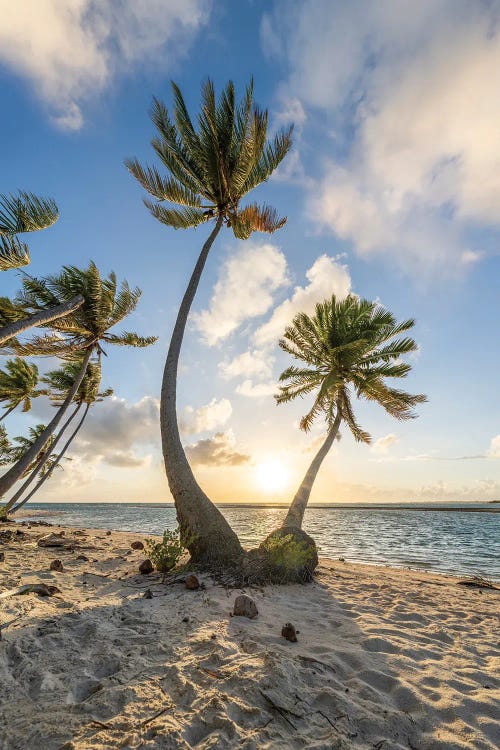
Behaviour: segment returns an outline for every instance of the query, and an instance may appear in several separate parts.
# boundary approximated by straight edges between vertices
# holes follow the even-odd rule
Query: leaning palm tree
[[[392,314],[381,305],[350,295],[341,301],[334,296],[317,305],[313,317],[303,313],[296,316],[279,343],[282,349],[307,366],[290,366],[280,376],[281,387],[276,399],[278,405],[315,392],[313,405],[300,422],[301,429],[308,431],[316,417],[323,417],[326,421],[328,435],[310,465],[288,511],[283,527],[300,529],[313,484],[320,467],[338,434],[341,424],[345,424],[358,442],[370,443],[372,437],[357,423],[352,402],[353,396],[377,402],[388,414],[401,421],[415,418],[413,407],[428,400],[424,394],[413,395],[387,385],[386,378],[403,378],[411,371],[411,364],[401,361],[401,357],[418,349],[415,341],[407,336],[400,336],[414,327],[414,319],[398,323]]]
[[[0,422],[18,406],[22,403],[22,412],[30,412],[32,399],[44,394],[44,390],[37,389],[38,381],[38,367],[33,363],[28,362],[20,357],[15,358],[7,360],[4,370],[0,370],[0,403],[4,404],[5,408],[4,412],[0,417]]]
[[[113,394],[113,389],[108,389],[99,393],[99,387],[101,380],[101,366],[99,361],[89,363],[86,373],[74,397],[76,407],[53,441],[51,448],[52,461],[49,456],[40,461],[28,479],[5,506],[5,512],[15,513],[30,500],[50,477],[61,461],[82,427],[91,406],[102,401]],[[78,374],[81,364],[77,361],[65,363],[59,370],[52,371],[41,379],[52,387],[49,395],[55,406],[60,406],[64,401],[65,396]],[[75,428],[57,455],[54,454],[54,450],[70,423],[84,405],[83,413]],[[30,484],[38,474],[39,479],[35,486],[21,499]]]
[[[55,432],[69,407],[82,381],[93,354],[101,355],[104,344],[138,347],[145,347],[155,342],[157,337],[142,337],[135,333],[127,332],[116,334],[109,330],[135,310],[142,292],[137,288],[131,289],[125,280],[118,289],[116,275],[112,272],[104,279],[92,261],[87,269],[79,269],[73,266],[65,266],[61,273],[41,279],[24,277],[21,303],[34,312],[52,303],[57,304],[81,293],[85,300],[83,306],[62,318],[52,322],[53,333],[42,336],[35,336],[27,343],[13,342],[11,350],[20,355],[74,356],[79,353],[82,359],[80,369],[64,401],[47,427],[23,457],[0,478],[0,497],[4,496],[24,473],[26,469]]]
[[[160,411],[163,455],[170,489],[175,501],[180,528],[189,540],[187,544],[193,559],[219,561],[241,557],[242,549],[237,537],[221,514],[198,485],[191,470],[180,440],[176,411],[177,367],[186,323],[209,251],[224,224],[231,228],[237,238],[246,240],[254,231],[273,232],[282,227],[287,219],[279,217],[273,208],[252,203],[242,206],[240,201],[251,191],[271,176],[291,147],[291,128],[277,133],[271,141],[267,140],[268,114],[253,103],[253,82],[248,86],[241,102],[237,102],[233,83],[229,82],[217,101],[212,81],[207,81],[202,88],[202,104],[197,126],[193,125],[180,89],[172,82],[174,100],[173,120],[163,102],[153,99],[152,120],[158,132],[151,144],[167,173],[165,177],[154,167],[144,167],[135,159],[127,160],[126,166],[154,200],[146,200],[145,204],[157,220],[175,229],[184,229],[206,224],[213,226],[202,248],[182,301],[173,331],[163,375]]]
[[[52,225],[59,218],[59,211],[53,199],[42,198],[27,192],[20,192],[18,196],[0,194],[0,272],[29,264],[30,260],[28,245],[19,239],[19,234],[41,230]],[[84,300],[79,294],[61,305],[40,311],[34,316],[27,316],[22,307],[5,304],[8,300],[2,297],[5,307],[10,315],[1,315],[0,344],[32,327],[45,325],[82,305]]]

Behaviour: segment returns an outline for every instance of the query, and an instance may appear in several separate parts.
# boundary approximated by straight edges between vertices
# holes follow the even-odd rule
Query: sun
[[[271,494],[282,490],[286,487],[289,477],[289,470],[280,459],[272,459],[267,461],[257,464],[255,468],[256,481],[258,485],[263,492]]]

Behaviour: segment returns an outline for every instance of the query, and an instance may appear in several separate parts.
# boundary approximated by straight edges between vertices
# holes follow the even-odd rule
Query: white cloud
[[[488,456],[492,458],[500,458],[500,434],[491,439],[490,447],[487,453]]]
[[[295,287],[292,296],[279,305],[274,311],[270,319],[256,330],[253,336],[254,343],[260,347],[276,343],[297,313],[302,312],[309,314],[314,312],[315,305],[333,294],[343,299],[351,291],[351,280],[347,266],[340,263],[337,259],[324,255],[318,258],[305,274],[309,283],[303,287],[299,286]]]
[[[307,106],[324,109],[332,137],[331,160],[323,167],[323,176],[309,190],[308,215],[329,230],[350,241],[361,254],[386,253],[406,267],[428,271],[435,266],[459,267],[479,258],[483,247],[471,247],[469,228],[498,226],[500,198],[500,150],[498,146],[498,123],[500,119],[500,88],[497,81],[500,64],[500,3],[472,3],[467,0],[425,0],[417,4],[405,0],[368,3],[358,0],[348,3],[332,0],[308,0],[296,4],[277,2],[275,15],[266,15],[261,32],[273,54],[286,54],[290,67],[288,89]]]
[[[190,462],[194,465],[217,466],[239,466],[247,463],[252,459],[249,455],[240,452],[236,450],[236,441],[232,430],[227,430],[229,431],[216,433],[213,437],[197,441],[196,443],[185,446],[185,452]]]
[[[231,360],[219,363],[219,367],[222,377],[227,380],[240,376],[269,378],[272,374],[272,367],[274,363],[274,357],[256,349],[244,352]]]
[[[53,120],[61,127],[72,130],[80,128],[83,122],[82,103],[105,89],[116,74],[125,71],[135,64],[156,61],[165,66],[173,59],[183,54],[191,39],[208,18],[209,0],[131,0],[28,0],[0,0],[0,62],[30,81],[39,96],[47,103]]]
[[[370,450],[375,453],[384,455],[388,453],[391,448],[399,442],[399,438],[393,433],[392,433],[380,438],[371,446]]]
[[[236,387],[236,393],[248,397],[255,398],[259,398],[274,395],[278,389],[277,383],[271,381],[260,383],[255,383],[248,378]]]
[[[215,429],[224,425],[230,418],[232,414],[232,406],[230,401],[224,398],[218,401],[214,397],[209,403],[195,410],[192,406],[187,406],[179,421],[180,431],[187,435],[192,435]]]
[[[233,333],[243,322],[266,313],[272,305],[274,293],[288,283],[285,256],[277,247],[269,243],[247,242],[243,248],[225,262],[213,292],[208,309],[192,315],[194,325],[209,346],[213,346]]]
[[[138,446],[151,445],[160,445],[159,408],[159,401],[147,395],[132,405],[124,399],[113,396],[91,410],[86,421],[72,447],[74,452],[86,462],[95,463],[102,461],[115,466],[127,466],[134,467],[145,464],[146,459],[133,453]]]

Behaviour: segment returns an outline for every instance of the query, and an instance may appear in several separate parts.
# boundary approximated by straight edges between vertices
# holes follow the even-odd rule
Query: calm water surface
[[[430,570],[455,574],[476,574],[500,581],[500,513],[488,512],[442,511],[430,505],[423,510],[411,510],[403,506],[379,508],[334,507],[310,508],[306,511],[304,529],[314,537],[319,547],[321,555],[334,558],[343,557],[349,561],[381,564]],[[34,518],[39,518],[37,510],[50,511],[50,522],[74,526],[141,532],[145,535],[162,533],[163,529],[176,527],[175,509],[170,506],[136,504],[44,504],[31,504]],[[221,506],[223,513],[240,538],[244,546],[253,546],[260,542],[268,532],[279,525],[285,514],[284,508],[241,506]],[[472,507],[492,510],[492,505],[478,505]]]

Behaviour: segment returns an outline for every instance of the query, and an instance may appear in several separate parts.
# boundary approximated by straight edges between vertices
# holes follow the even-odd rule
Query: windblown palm
[[[23,404],[22,411],[27,413],[31,408],[31,400],[43,394],[43,390],[37,389],[38,381],[38,367],[33,363],[28,362],[20,357],[13,359],[7,360],[4,370],[0,370],[0,402],[4,404],[6,409],[0,418],[2,420],[21,403]]]
[[[386,378],[403,378],[410,372],[411,366],[399,358],[417,349],[415,341],[404,334],[414,326],[413,319],[398,323],[390,312],[380,305],[351,295],[341,301],[333,297],[317,305],[313,316],[298,314],[285,332],[279,346],[296,359],[305,363],[306,367],[289,366],[280,376],[281,387],[276,399],[278,404],[315,393],[313,405],[300,422],[301,429],[308,431],[316,417],[322,417],[327,421],[328,433],[325,441],[313,460],[293,500],[283,526],[300,528],[314,480],[322,462],[332,445],[342,422],[348,427],[357,441],[369,443],[372,437],[357,423],[352,402],[353,397],[374,401],[383,407],[387,413],[399,420],[407,420],[415,417],[414,406],[427,400],[425,395],[412,395],[387,385]]]
[[[5,506],[5,512],[15,512],[28,502],[51,476],[53,472],[60,464],[68,449],[82,427],[91,406],[96,403],[113,394],[113,389],[108,389],[99,393],[99,388],[101,380],[101,367],[99,361],[95,362],[90,361],[83,379],[73,399],[76,408],[59,431],[52,444],[51,449],[53,459],[49,461],[49,455],[37,463],[29,478],[14,495]],[[63,364],[59,369],[48,372],[41,380],[50,386],[49,397],[56,407],[61,407],[81,368],[81,361],[75,360]],[[53,451],[73,419],[78,413],[84,404],[85,406],[82,416],[77,425],[56,456]],[[39,480],[31,491],[25,493],[29,486],[38,474]]]
[[[10,349],[20,355],[74,356],[78,353],[82,359],[80,370],[63,403],[50,423],[30,450],[8,471],[0,479],[0,496],[4,496],[22,474],[56,429],[79,388],[93,354],[101,355],[103,344],[145,347],[155,342],[156,337],[142,337],[135,333],[127,332],[116,334],[109,331],[135,309],[141,295],[140,289],[130,289],[126,281],[118,288],[115,274],[111,272],[107,278],[102,278],[95,264],[91,262],[88,268],[64,267],[61,273],[41,279],[26,277],[22,280],[24,289],[19,301],[33,312],[52,304],[61,303],[78,293],[84,297],[85,303],[79,308],[50,324],[55,333],[44,336],[35,336],[27,343],[14,342]]]
[[[248,86],[241,102],[237,102],[233,83],[229,82],[217,101],[212,81],[203,85],[201,110],[195,127],[191,119],[179,88],[173,83],[174,106],[172,118],[162,102],[154,100],[151,118],[159,134],[152,141],[153,148],[168,173],[165,178],[155,167],[144,167],[135,159],[126,161],[127,167],[154,199],[145,201],[147,207],[159,221],[175,229],[183,229],[214,222],[211,233],[204,244],[180,307],[170,345],[164,372],[161,397],[161,423],[163,452],[170,489],[175,500],[180,528],[190,536],[189,548],[193,558],[234,559],[243,553],[236,536],[220,513],[197,484],[185,455],[180,439],[176,413],[176,385],[178,360],[187,319],[210,248],[224,223],[231,228],[237,238],[246,239],[255,231],[274,232],[286,223],[272,207],[252,203],[242,206],[241,200],[257,186],[268,179],[291,147],[291,128],[277,133],[271,141],[267,140],[268,113],[253,105],[253,82]]]
[[[19,240],[17,235],[28,232],[37,231],[49,227],[58,219],[59,214],[57,206],[53,200],[39,197],[27,192],[20,192],[18,196],[8,195],[0,195],[0,270],[7,270],[29,264],[30,260],[28,246]]]

